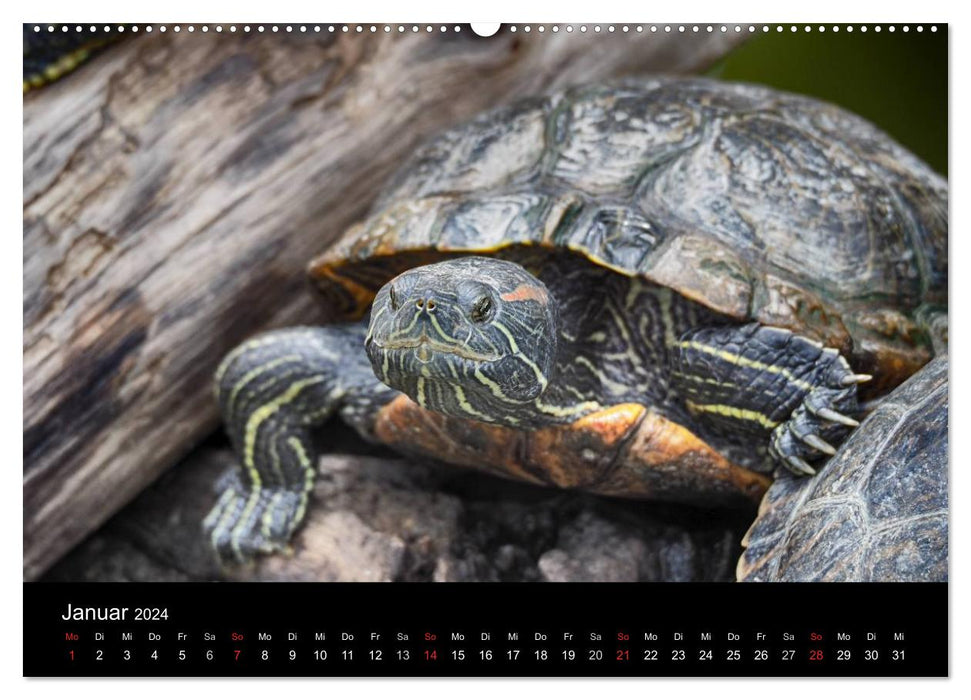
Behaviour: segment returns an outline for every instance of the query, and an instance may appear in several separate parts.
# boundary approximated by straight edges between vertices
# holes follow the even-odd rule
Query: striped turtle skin
[[[309,265],[311,277],[334,325],[269,332],[244,343],[224,360],[215,378],[225,424],[241,461],[204,524],[207,536],[223,561],[245,561],[256,553],[283,550],[306,511],[316,468],[312,429],[337,412],[365,437],[407,453],[532,482],[623,497],[709,504],[756,503],[777,466],[804,476],[814,474],[860,420],[859,400],[879,397],[929,361],[938,342],[947,298],[947,184],[873,126],[831,105],[758,87],[701,80],[652,80],[576,89],[503,107],[433,139],[415,154],[379,197],[371,214]]]
[[[23,24],[23,94],[58,80],[76,69],[91,57],[120,39],[121,35],[115,26],[103,27],[99,24],[92,33],[90,25],[85,25],[78,30],[79,25]]]

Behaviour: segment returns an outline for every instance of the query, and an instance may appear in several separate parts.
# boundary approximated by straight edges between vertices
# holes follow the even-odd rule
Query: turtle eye
[[[492,299],[488,296],[482,296],[476,300],[472,307],[470,315],[471,320],[477,323],[485,322],[490,316],[493,306]]]
[[[398,310],[398,301],[395,290],[394,286],[389,286],[389,302],[392,310]]]

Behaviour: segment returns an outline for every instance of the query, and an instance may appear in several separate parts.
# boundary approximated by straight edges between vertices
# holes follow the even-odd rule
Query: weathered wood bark
[[[385,178],[417,143],[434,131],[510,98],[575,83],[649,71],[688,72],[710,63],[737,40],[720,36],[592,35],[502,35],[486,40],[464,35],[173,35],[142,36],[116,47],[67,79],[25,98],[24,115],[24,576],[31,580],[138,493],[217,425],[209,378],[223,353],[258,329],[318,319],[302,275],[304,264],[364,212]]]

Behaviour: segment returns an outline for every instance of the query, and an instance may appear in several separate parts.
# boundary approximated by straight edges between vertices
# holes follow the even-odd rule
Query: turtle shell
[[[731,317],[785,327],[844,351],[856,370],[875,375],[874,391],[892,387],[921,367],[932,355],[930,342],[914,320],[915,310],[947,305],[947,182],[870,123],[830,104],[757,86],[700,79],[657,79],[578,88],[547,97],[527,99],[483,115],[430,141],[398,172],[365,221],[351,228],[333,247],[311,263],[310,274],[332,310],[349,319],[362,315],[380,286],[402,270],[456,254],[493,254],[514,259],[524,246],[573,251],[579,264],[596,264],[664,286]]]
[[[736,568],[739,581],[899,581],[948,580],[948,407],[947,356],[940,356],[886,398],[850,437],[818,476],[808,480],[784,474],[774,482],[763,499],[758,517],[742,541],[746,548]]]

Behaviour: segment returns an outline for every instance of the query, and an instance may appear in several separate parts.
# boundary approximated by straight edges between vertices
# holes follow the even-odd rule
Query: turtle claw
[[[847,415],[858,411],[857,394],[857,385],[870,376],[853,374],[844,361],[831,364],[832,371],[821,377],[821,381],[803,397],[802,403],[793,410],[788,419],[774,428],[769,447],[770,454],[790,471],[800,475],[812,475],[816,470],[808,464],[836,455],[838,444],[860,423]]]
[[[817,471],[802,458],[794,455],[791,455],[785,459],[785,463],[789,470],[798,475],[811,476],[816,475]]]
[[[835,455],[836,449],[826,441],[814,434],[809,434],[800,438],[804,443],[829,456]]]
[[[840,383],[845,387],[868,382],[872,379],[872,375],[864,374],[848,374],[841,377]]]
[[[858,427],[861,424],[856,420],[828,408],[824,407],[815,410],[814,413],[821,418],[852,428]]]

